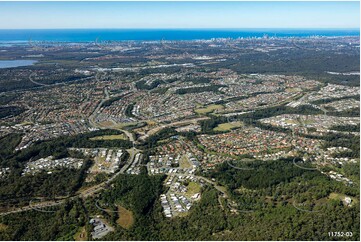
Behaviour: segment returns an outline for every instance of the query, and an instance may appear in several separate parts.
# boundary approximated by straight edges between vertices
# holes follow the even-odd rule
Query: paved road
[[[217,190],[222,193],[225,198],[228,198],[228,194],[225,192],[225,188],[221,186],[218,186],[217,183],[202,176],[195,175],[191,174],[183,173],[166,173],[167,175],[171,175],[186,176],[190,176],[196,178],[200,180],[202,180],[210,184]]]
[[[38,82],[34,81],[32,77],[36,75],[36,73],[33,73],[29,75],[29,78],[30,82],[31,82],[37,85],[44,86],[50,86],[50,85]]]
[[[88,119],[91,126],[95,128],[100,128],[94,120],[101,107],[103,106],[104,102],[108,101],[110,98],[109,92],[107,87],[104,88],[105,97],[106,98],[102,99]],[[122,129],[116,128],[117,129],[125,134],[133,144],[134,145],[135,140],[134,135],[130,132],[126,130]],[[124,95],[125,96],[129,94],[130,93],[128,93]],[[123,93],[122,95],[118,95],[123,97]],[[112,126],[108,127],[111,128],[112,128]],[[118,97],[118,96],[114,96],[114,97]],[[114,120],[113,123],[115,124]]]
[[[211,119],[208,117],[200,117],[202,118],[197,118],[186,120],[181,121],[173,122],[169,124],[165,124],[161,126],[154,128],[150,130],[144,135],[140,136],[139,139],[144,140],[151,135],[156,133],[165,128],[170,127],[181,125],[196,123],[199,121],[204,120]]]
[[[66,82],[62,82],[50,84],[46,84],[38,82],[33,80],[33,76],[37,75],[35,74],[37,73],[31,73],[29,76],[29,80],[33,83],[40,86],[45,86],[49,87],[52,86],[56,86],[60,85],[73,83],[76,82],[80,82],[86,80],[88,80],[92,78],[92,76],[89,77],[85,77],[77,80]],[[26,90],[31,90],[32,88],[28,89]]]
[[[132,143],[133,141],[133,145],[134,147],[135,137],[136,136],[132,135],[134,134],[126,130],[122,129],[117,129],[120,131],[124,133],[128,138]]]
[[[43,208],[51,207],[59,205],[64,203],[67,199],[73,200],[77,198],[81,198],[83,199],[89,197],[102,190],[116,178],[119,174],[123,174],[133,162],[137,150],[134,151],[136,152],[132,152],[128,161],[121,169],[106,181],[102,183],[92,187],[85,189],[73,196],[57,200],[58,201],[49,201],[33,204],[31,200],[29,204],[30,205],[19,208],[13,209],[15,210],[0,213],[0,216],[32,210],[42,211],[41,210]],[[41,212],[50,212],[48,211],[43,211]]]
[[[105,98],[101,100],[93,112],[89,117],[89,122],[93,127],[98,128],[98,127],[95,122],[94,119],[102,106],[105,101],[109,100],[109,94],[106,86],[104,89],[104,92],[106,96]]]
[[[228,165],[235,169],[244,170],[254,170],[254,168],[243,168],[235,166],[229,162],[231,161],[229,159],[227,162]]]
[[[179,173],[166,173],[169,175],[175,175],[186,176],[190,176],[206,182],[212,185],[216,190],[220,192],[225,199],[228,199],[229,197],[227,193],[225,188],[221,186],[218,186],[217,183],[202,176],[192,175],[193,174]],[[218,201],[222,210],[224,210],[224,207],[221,200],[221,196],[219,194],[218,196]],[[230,207],[230,206],[229,202],[227,206]]]
[[[314,210],[310,210],[302,209],[296,206],[296,201],[293,201],[292,205],[298,210],[304,212],[314,213],[319,212],[318,210],[312,211]]]
[[[308,170],[320,170],[317,168],[310,168],[299,166],[300,165],[296,164],[295,159],[297,158],[296,156],[293,160],[293,164],[297,167],[301,169]]]

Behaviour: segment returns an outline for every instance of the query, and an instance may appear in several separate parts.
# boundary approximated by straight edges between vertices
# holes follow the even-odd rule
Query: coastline
[[[99,41],[114,41],[118,42],[133,41],[202,41],[216,39],[255,39],[267,38],[274,39],[297,38],[318,38],[355,37],[360,37],[360,29],[0,29],[0,43],[21,44],[31,41],[40,42],[86,43],[93,42],[99,39]]]

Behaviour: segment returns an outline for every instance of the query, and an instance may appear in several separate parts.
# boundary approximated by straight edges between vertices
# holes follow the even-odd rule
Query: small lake
[[[7,68],[11,68],[25,66],[29,66],[34,64],[38,61],[36,60],[0,60],[0,69]]]

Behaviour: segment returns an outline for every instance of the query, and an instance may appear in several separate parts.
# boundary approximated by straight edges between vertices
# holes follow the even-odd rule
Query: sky
[[[354,2],[0,2],[0,29],[47,29],[70,28],[138,28],[146,29],[151,28],[278,28],[360,28],[360,2]]]

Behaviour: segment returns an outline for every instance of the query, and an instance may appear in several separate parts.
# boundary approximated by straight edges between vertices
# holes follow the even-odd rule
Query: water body
[[[7,68],[12,68],[16,67],[27,66],[32,65],[38,61],[35,60],[0,60],[0,69]]]
[[[134,40],[139,41],[143,40],[148,41],[171,40],[194,40],[201,39],[224,38],[234,38],[262,37],[266,34],[270,37],[301,37],[324,36],[359,36],[361,30],[357,29],[56,29],[38,30],[0,30],[0,42],[11,42],[15,43],[33,41],[73,42],[88,42],[95,41],[98,37],[98,41],[108,41],[106,40],[121,41]]]

